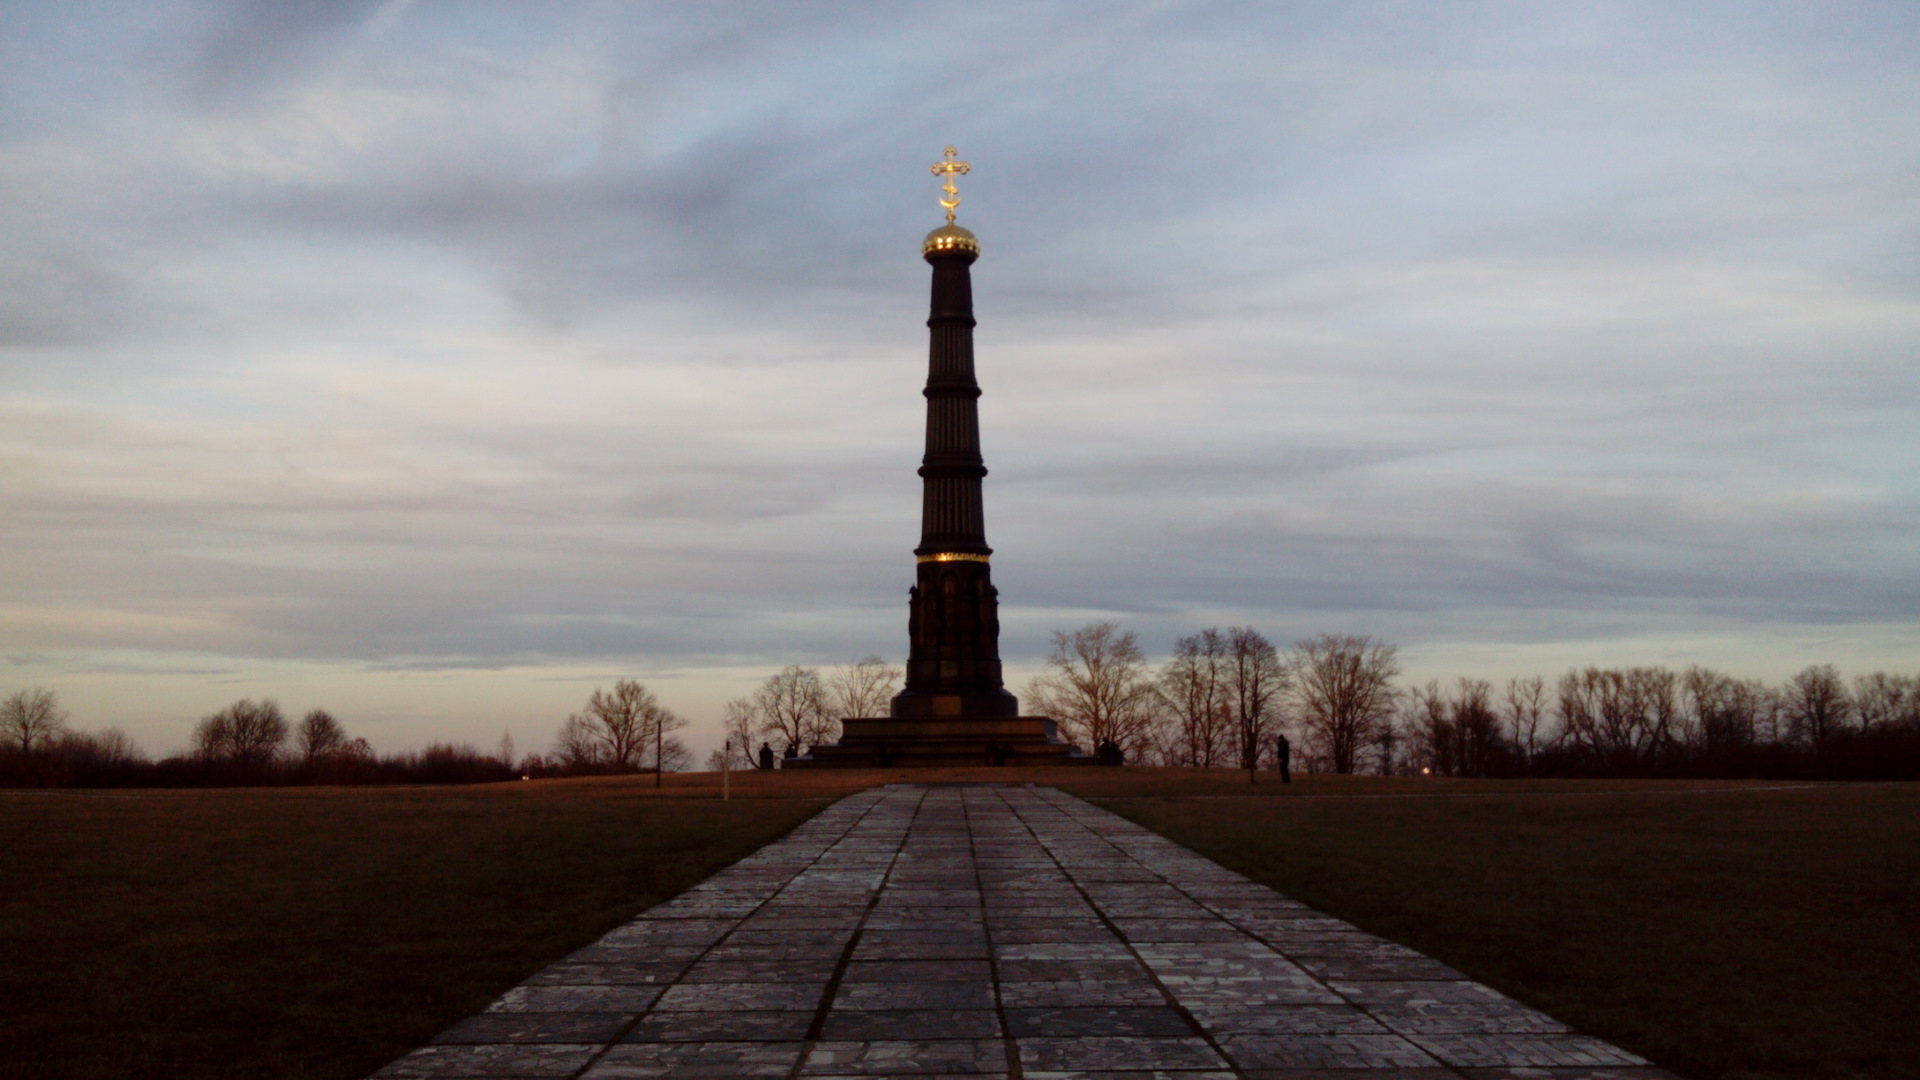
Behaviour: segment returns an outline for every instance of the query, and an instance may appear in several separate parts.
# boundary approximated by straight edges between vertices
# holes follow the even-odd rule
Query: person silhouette
[[[1283,733],[1276,737],[1276,756],[1283,784],[1290,784],[1290,762],[1291,750],[1290,743]]]
[[[774,756],[771,745],[764,741],[758,752],[758,768],[771,771],[774,767]]]

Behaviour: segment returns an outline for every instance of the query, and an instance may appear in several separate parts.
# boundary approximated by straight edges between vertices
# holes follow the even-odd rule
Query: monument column
[[[1060,739],[1054,719],[1019,715],[1017,699],[1005,690],[998,649],[998,595],[992,583],[982,510],[982,480],[988,474],[981,457],[977,405],[981,393],[974,370],[970,268],[980,253],[978,238],[953,220],[960,199],[952,179],[970,170],[950,146],[933,174],[942,175],[947,224],[926,235],[921,254],[932,270],[925,442],[919,473],[923,481],[921,533],[909,606],[909,650],[904,689],[894,697],[887,717],[843,717],[841,739],[785,764],[789,768],[945,767],[971,765],[1089,765],[1096,761]]]
[[[970,170],[950,146],[933,172],[946,175],[943,203],[949,222],[929,233],[922,245],[923,258],[932,266],[929,359],[925,451],[919,473],[923,480],[922,525],[915,584],[910,591],[909,650],[904,689],[892,702],[893,717],[1017,716],[1017,700],[1004,689],[998,650],[997,592],[990,581],[990,549],[984,535],[982,480],[987,473],[980,451],[977,403],[981,393],[974,372],[970,267],[981,251],[976,236],[953,221],[960,200],[952,178]]]

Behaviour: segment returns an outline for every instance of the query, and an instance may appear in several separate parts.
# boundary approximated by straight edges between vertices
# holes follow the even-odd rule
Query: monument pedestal
[[[843,732],[838,744],[813,747],[808,755],[783,762],[783,768],[845,768],[1093,765],[1096,760],[1059,738],[1055,721],[1046,717],[1000,716],[959,716],[944,718],[851,718],[843,720]]]

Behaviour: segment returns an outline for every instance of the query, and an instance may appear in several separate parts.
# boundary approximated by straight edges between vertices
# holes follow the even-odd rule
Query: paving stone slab
[[[1322,979],[1368,980],[1461,980],[1465,977],[1454,969],[1429,958],[1417,955],[1412,958],[1403,958],[1297,956],[1299,965]]]
[[[687,983],[805,983],[823,986],[829,982],[837,965],[837,958],[791,959],[756,959],[714,958],[708,957],[688,968],[680,981]]]
[[[1459,1072],[1445,1067],[1421,1067],[1417,1068],[1366,1068],[1362,1071],[1351,1068],[1249,1068],[1241,1074],[1250,1080],[1459,1080]]]
[[[397,1060],[373,1074],[376,1080],[395,1080],[419,1078],[495,1077],[569,1077],[575,1075],[601,1048],[597,1045],[496,1045],[425,1046]]]
[[[562,962],[542,970],[528,980],[528,985],[569,986],[664,986],[673,982],[689,965],[684,962],[632,964],[599,964]]]
[[[909,1009],[981,1009],[994,1007],[993,983],[984,980],[975,982],[895,983],[842,983],[833,1005],[835,1009],[874,1011]]]
[[[991,978],[991,965],[985,958],[976,960],[923,959],[905,960],[898,959],[853,961],[846,965],[843,981],[849,983],[876,982],[988,982]]]
[[[1363,1006],[1386,1005],[1411,1007],[1446,1004],[1475,1005],[1519,1010],[1527,1008],[1518,1002],[1482,984],[1458,980],[1450,981],[1407,981],[1375,980],[1363,981],[1334,979],[1327,982],[1330,988],[1355,1003]]]
[[[522,1043],[570,1044],[603,1043],[615,1038],[636,1019],[636,1014],[570,1012],[565,1013],[502,1012],[484,1012],[466,1018],[435,1036],[433,1042],[439,1044],[499,1044]]]
[[[1029,1038],[1016,1040],[1023,1072],[1080,1071],[1223,1069],[1228,1065],[1203,1038],[1081,1037]]]
[[[1097,942],[1070,943],[1040,942],[1001,942],[996,938],[992,953],[998,961],[1057,961],[1074,962],[1098,960],[1103,961],[1130,961],[1134,954],[1127,946],[1115,939]]]
[[[1119,938],[1103,925],[1096,922],[1067,926],[1055,925],[1033,926],[1008,925],[994,928],[993,939],[997,943],[1090,943],[1119,942]]]
[[[1190,1005],[1188,1011],[1205,1031],[1216,1035],[1239,1034],[1387,1034],[1390,1030],[1380,1020],[1355,1006],[1343,1005],[1302,1005],[1257,1007]]]
[[[815,1015],[813,1011],[762,1011],[729,1010],[701,1012],[656,1012],[646,1016],[628,1032],[623,1042],[704,1042],[708,1041],[749,1042],[803,1040],[809,1032]]]
[[[1413,1068],[1437,1065],[1438,1061],[1406,1038],[1390,1034],[1235,1034],[1222,1035],[1218,1040],[1222,1051],[1236,1064],[1247,1069],[1312,1068],[1343,1069],[1367,1069]]]
[[[573,1012],[637,1014],[651,1005],[661,994],[663,987],[598,985],[580,986],[551,986],[524,984],[508,991],[488,1007],[487,1012]]]
[[[892,960],[950,960],[985,961],[990,959],[989,947],[983,937],[977,941],[966,943],[921,943],[863,939],[856,945],[851,957],[853,962]]]
[[[1001,1039],[953,1040],[822,1041],[814,1045],[799,1075],[804,1076],[828,1076],[893,1077],[916,1074],[953,1075],[1006,1074],[1008,1063],[1005,1044]]]
[[[748,946],[761,945],[773,947],[822,946],[842,950],[853,937],[853,930],[762,930],[738,929],[725,940],[728,946]]]
[[[798,1042],[699,1042],[680,1043],[623,1044],[613,1047],[583,1075],[591,1080],[638,1080],[656,1078],[703,1080],[744,1077],[784,1077],[789,1075],[805,1044]]]
[[[1123,1006],[1119,1007],[1076,1007],[1008,1007],[1005,1011],[1008,1034],[1016,1038],[1100,1036],[1130,1036],[1177,1038],[1192,1036],[1193,1031],[1186,1018],[1170,1007]]]
[[[822,1033],[822,1039],[840,1041],[967,1039],[1000,1039],[1004,1034],[998,1014],[990,1009],[965,1010],[928,1009],[924,1010],[879,1010],[873,1011],[835,1010],[827,1016]]]
[[[1131,980],[1084,980],[1017,982],[1000,982],[999,989],[1003,1005],[1008,1008],[1041,1007],[1161,1005],[1167,1000],[1160,987],[1145,977]]]
[[[679,983],[669,987],[655,1005],[655,1011],[797,1010],[810,1010],[816,1008],[828,984],[824,980],[817,984],[735,983]]]
[[[1522,1067],[1518,1068],[1462,1068],[1456,1073],[1470,1080],[1681,1080],[1663,1068],[1646,1067],[1642,1068],[1627,1067],[1621,1068],[1542,1068]]]
[[[1367,1010],[1388,1028],[1403,1034],[1449,1035],[1464,1034],[1533,1034],[1562,1033],[1570,1030],[1567,1025],[1544,1014],[1527,1008],[1496,1003],[1464,1004],[1419,1003],[1408,1005],[1371,1004]]]
[[[1122,1080],[1674,1080],[1626,1051],[1581,1034],[1417,952],[1328,917],[1060,791],[1023,785],[890,786],[843,799],[794,832],[563,959],[375,1075],[396,1080],[478,1078],[952,1077]]]
[[[716,963],[729,961],[770,962],[790,961],[801,964],[810,962],[825,961],[831,968],[845,952],[847,941],[851,935],[828,942],[809,944],[772,944],[739,941],[737,935],[713,947],[702,956],[702,960]]]
[[[1446,1064],[1456,1066],[1552,1067],[1639,1066],[1649,1064],[1643,1059],[1593,1037],[1567,1033],[1542,1035],[1433,1035],[1411,1036],[1412,1040]]]
[[[1032,1080],[1239,1080],[1240,1074],[1231,1071],[1193,1070],[1170,1071],[1161,1070],[1081,1071],[1043,1071],[1025,1070],[1021,1075]],[[1348,1074],[1347,1080],[1353,1080],[1352,1074]]]

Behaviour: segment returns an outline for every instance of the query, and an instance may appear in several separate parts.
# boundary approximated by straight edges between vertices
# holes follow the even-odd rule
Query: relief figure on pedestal
[[[939,646],[942,660],[948,658],[952,648],[959,643],[955,630],[956,615],[959,607],[955,575],[949,570],[941,575],[940,605],[938,615]]]

